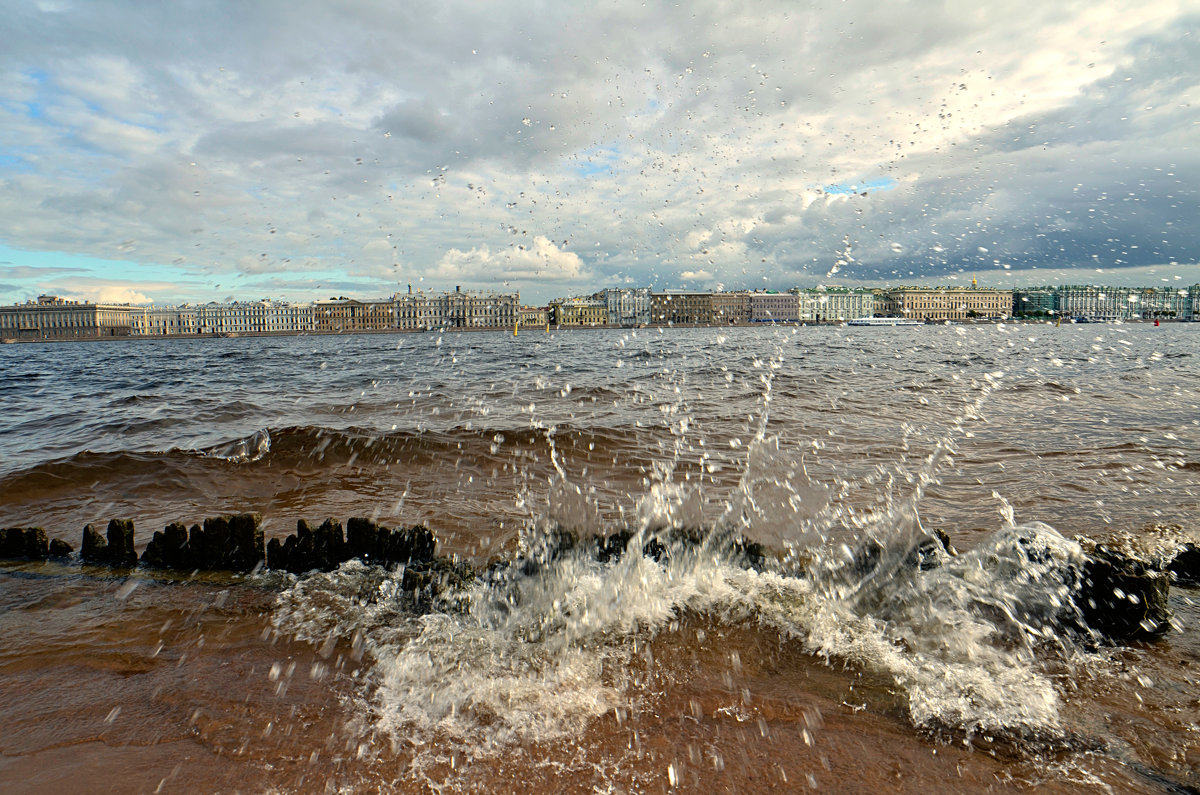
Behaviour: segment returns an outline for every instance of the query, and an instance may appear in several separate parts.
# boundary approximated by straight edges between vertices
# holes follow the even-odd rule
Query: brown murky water
[[[1021,597],[1011,578],[974,582],[970,561],[985,559],[1008,523],[1044,522],[1066,537],[1128,533],[1148,552],[1197,537],[1200,508],[1200,344],[1188,324],[1073,327],[993,326],[904,329],[652,330],[520,336],[464,335],[10,346],[0,349],[0,389],[8,417],[0,435],[0,526],[40,525],[77,546],[83,524],[131,516],[141,545],[166,523],[237,511],[262,512],[268,536],[290,533],[297,518],[374,516],[386,524],[428,523],[447,551],[479,564],[522,554],[540,526],[555,522],[586,534],[648,524],[731,525],[771,548],[779,566],[760,575],[714,556],[675,554],[666,565],[628,555],[616,566],[574,559],[504,583],[481,584],[463,600],[419,615],[397,599],[391,576],[357,566],[300,580],[276,574],[170,576],[82,567],[75,561],[0,565],[0,777],[11,792],[739,791],[1051,791],[1182,792],[1200,788],[1200,592],[1172,588],[1176,630],[1155,642],[1102,647],[1041,627],[1008,637],[971,606],[987,593],[1001,606]],[[874,604],[797,575],[796,560],[837,563],[841,545],[913,533],[912,506],[925,527],[945,527],[963,554],[940,573],[882,583]]]

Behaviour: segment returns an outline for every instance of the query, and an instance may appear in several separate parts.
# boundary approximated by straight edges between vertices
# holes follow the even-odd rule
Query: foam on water
[[[635,536],[616,562],[602,562],[582,546],[548,555],[555,532],[602,533],[623,529],[604,526],[587,488],[572,483],[554,448],[554,428],[543,428],[554,468],[545,509],[532,515],[519,552],[528,565],[503,566],[418,618],[394,606],[399,573],[372,575],[351,565],[314,583],[301,583],[281,597],[276,625],[316,640],[352,633],[361,639],[373,673],[362,711],[398,745],[449,742],[476,754],[576,735],[594,720],[629,703],[636,685],[631,661],[643,643],[688,614],[769,633],[824,659],[871,673],[900,692],[914,726],[1037,734],[1058,732],[1060,699],[1050,669],[1078,652],[1063,630],[1072,620],[1068,568],[1079,560],[1080,548],[1044,524],[1016,525],[1009,510],[1002,528],[970,551],[952,558],[923,529],[917,510],[924,490],[953,458],[953,438],[962,438],[1003,376],[993,372],[973,384],[960,413],[923,445],[933,451],[918,461],[879,467],[870,478],[821,483],[809,475],[801,452],[785,449],[765,431],[777,358],[755,364],[762,372],[761,409],[738,486],[725,496],[720,518],[699,535],[706,498],[699,485],[674,478],[675,467],[698,432],[681,401],[664,405],[663,416],[675,439],[674,457],[654,463],[646,490],[637,502]],[[760,569],[749,568],[730,542],[736,536],[767,541],[784,556]],[[643,545],[654,536],[667,545],[666,555],[651,555]],[[917,564],[919,549],[941,564],[927,571]],[[850,493],[874,490],[869,500],[854,502]]]
[[[365,569],[349,563],[318,588],[299,586],[282,599],[277,621],[319,639],[332,633],[363,637],[374,688],[366,697],[376,727],[401,744],[448,740],[477,754],[579,734],[593,719],[627,705],[631,688],[630,660],[643,642],[687,614],[776,632],[784,643],[797,643],[813,654],[886,677],[902,692],[913,724],[968,731],[1053,732],[1058,729],[1059,695],[1042,662],[1072,653],[1069,642],[1056,635],[1057,618],[1069,605],[1062,567],[1079,556],[1078,547],[1043,524],[1007,527],[974,549],[926,573],[885,559],[853,589],[846,589],[847,573],[830,566],[808,574],[745,569],[710,545],[671,547],[665,565],[638,553],[638,539],[617,563],[601,563],[584,553],[567,554],[528,573],[518,572],[479,582],[441,610],[416,618],[393,606],[397,574],[379,575],[364,588]],[[359,579],[357,597],[336,596],[335,582]]]

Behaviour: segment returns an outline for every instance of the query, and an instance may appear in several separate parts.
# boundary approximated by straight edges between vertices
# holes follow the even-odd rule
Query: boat
[[[925,325],[924,321],[911,318],[881,317],[871,317],[869,318],[858,318],[847,321],[846,326],[920,326]]]

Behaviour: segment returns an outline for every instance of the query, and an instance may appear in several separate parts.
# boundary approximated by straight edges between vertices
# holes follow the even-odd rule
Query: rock
[[[335,569],[342,562],[348,559],[342,526],[339,520],[327,518],[317,529],[313,534],[313,556],[318,568],[325,570]]]
[[[190,563],[187,544],[187,527],[181,523],[172,523],[162,531],[156,531],[144,552],[141,559],[144,564],[153,568],[182,569],[194,568]]]
[[[358,517],[348,519],[346,533],[346,556],[381,565],[409,564],[415,562],[429,562],[433,560],[436,547],[436,540],[432,532],[420,524],[407,530],[398,529],[394,530],[379,526],[374,520]]]
[[[602,563],[618,560],[625,552],[629,542],[633,537],[633,533],[627,530],[622,530],[611,534],[606,537],[597,535],[592,538],[595,546],[595,558]]]
[[[229,543],[230,535],[229,516],[205,518],[202,526],[192,526],[188,543],[189,555],[196,569],[205,570],[219,570],[225,568],[222,564],[225,550]]]
[[[767,554],[765,546],[759,542],[750,540],[743,537],[738,537],[733,541],[732,548],[735,558],[741,562],[747,568],[760,572],[766,568]]]
[[[364,562],[381,562],[380,527],[372,520],[359,517],[353,517],[348,520],[346,528],[346,538],[347,554],[351,557],[358,558]]]
[[[1168,603],[1170,577],[1167,573],[1154,570],[1143,562],[1099,544],[1086,558],[1074,599],[1087,626],[1111,641],[1121,641],[1154,638],[1170,629],[1171,612]]]
[[[1175,582],[1185,585],[1200,585],[1200,545],[1187,542],[1170,563],[1167,568]]]
[[[0,558],[18,558],[23,556],[24,542],[24,534],[22,528],[4,528],[0,530]]]
[[[132,520],[112,519],[109,523],[107,529],[107,548],[106,561],[111,565],[119,567],[131,567],[137,564],[137,557],[134,547],[134,524]]]
[[[31,558],[44,559],[48,557],[48,548],[49,544],[47,536],[44,530],[39,527],[33,527],[31,528],[25,528],[23,532],[24,540],[24,556]]]
[[[286,559],[283,555],[283,544],[279,538],[271,538],[266,545],[266,565],[268,569],[275,570],[286,570]],[[290,539],[295,536],[289,536]]]
[[[107,542],[93,524],[87,524],[83,531],[81,554],[83,561],[91,563],[107,563],[108,559]]]
[[[264,561],[265,552],[260,514],[254,513],[206,518],[203,527],[192,526],[186,550],[187,566],[204,570],[252,571]]]
[[[657,562],[665,564],[669,558],[667,547],[656,537],[652,538],[643,545],[642,552],[643,556],[651,558]]]
[[[74,550],[72,546],[67,542],[58,538],[50,539],[48,551],[51,558],[64,558],[70,556]]]
[[[229,520],[230,532],[230,543],[222,560],[229,570],[241,572],[252,571],[264,562],[264,537],[261,525],[261,515],[253,513],[232,516]]]
[[[384,557],[388,563],[406,565],[433,562],[436,548],[436,539],[431,531],[422,525],[416,525],[407,530],[392,530],[389,541],[384,548]]]
[[[298,574],[314,570],[330,571],[337,568],[339,564],[350,557],[340,521],[329,517],[314,531],[305,519],[298,520],[296,533],[288,536],[283,542],[273,538],[267,548],[267,568],[283,570]]]
[[[0,529],[0,558],[7,558],[11,559],[22,558],[45,559],[48,555],[48,540],[44,530],[38,526],[30,528],[12,528]]]
[[[436,557],[429,560],[411,564],[405,567],[401,581],[401,590],[408,592],[419,592],[428,597],[434,597],[451,589],[461,589],[473,582],[476,576],[475,570],[468,564],[459,560],[442,557]]]

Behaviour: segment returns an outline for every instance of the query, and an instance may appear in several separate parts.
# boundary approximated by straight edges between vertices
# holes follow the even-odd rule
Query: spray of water
[[[954,439],[967,435],[1004,374],[988,374],[915,468],[881,468],[863,481],[820,482],[809,475],[803,454],[787,450],[768,431],[774,376],[783,360],[782,342],[772,359],[754,363],[760,372],[761,408],[737,486],[727,495],[719,520],[703,528],[700,486],[672,477],[696,427],[681,396],[663,404],[662,416],[674,439],[674,457],[656,463],[635,512],[636,526],[623,555],[613,560],[598,558],[587,543],[564,543],[562,529],[605,532],[592,491],[573,483],[554,442],[554,428],[544,428],[552,469],[548,504],[523,535],[518,560],[499,565],[425,615],[413,616],[394,606],[398,577],[349,564],[330,576],[297,585],[282,596],[275,622],[320,642],[336,636],[360,638],[373,675],[363,708],[377,730],[397,744],[447,743],[476,755],[576,735],[601,715],[622,709],[635,683],[630,662],[639,645],[688,613],[721,622],[762,627],[820,657],[854,666],[888,680],[902,694],[913,724],[967,731],[1055,732],[1060,699],[1042,661],[1074,652],[1058,630],[1069,607],[1067,570],[1081,555],[1079,547],[1043,524],[1017,525],[1009,508],[1002,529],[967,553],[951,557],[923,528],[917,511],[923,494],[954,456]],[[730,540],[775,535],[787,539],[781,558],[752,568]],[[878,491],[869,508],[855,507],[847,495],[867,487]]]

